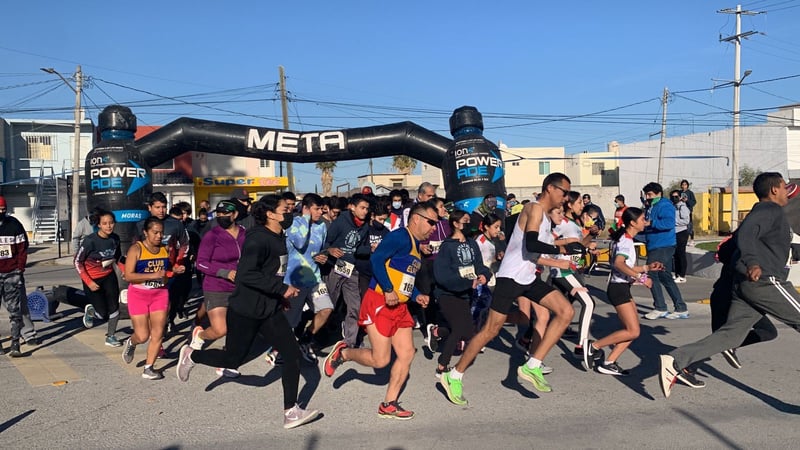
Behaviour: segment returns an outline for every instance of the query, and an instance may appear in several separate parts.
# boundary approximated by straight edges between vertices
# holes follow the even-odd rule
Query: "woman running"
[[[588,341],[589,359],[590,369],[593,365],[600,373],[618,376],[626,376],[630,372],[621,368],[617,363],[619,357],[639,335],[640,329],[638,311],[630,291],[631,284],[640,284],[650,288],[652,284],[646,272],[663,270],[663,265],[659,262],[639,266],[635,265],[637,259],[633,238],[645,229],[645,218],[642,209],[629,206],[622,215],[622,226],[611,233],[612,245],[612,271],[607,290],[608,301],[615,307],[623,328],[595,341]],[[607,359],[603,359],[605,346],[614,346]]]
[[[98,210],[93,213],[93,222],[97,223],[98,229],[95,233],[85,237],[77,251],[74,260],[74,264],[83,284],[85,294],[89,303],[85,308],[83,323],[86,328],[92,328],[95,318],[107,321],[107,328],[105,346],[118,347],[122,345],[115,336],[119,315],[119,283],[113,266],[119,261],[121,254],[119,237],[113,233],[115,225],[115,216],[111,211]]]
[[[224,337],[227,333],[227,320],[228,298],[234,290],[237,265],[242,256],[242,250],[245,238],[245,228],[235,222],[238,215],[236,205],[226,199],[216,204],[215,219],[219,226],[211,228],[203,237],[199,247],[197,263],[197,269],[206,276],[203,279],[203,291],[207,314],[211,326],[205,330],[202,326],[195,326],[192,332],[190,346],[196,350],[201,350],[206,340],[214,340]],[[239,375],[237,370],[230,368],[219,368],[216,373],[229,377],[235,377]]]
[[[151,380],[163,379],[163,374],[159,371],[155,371],[153,367],[161,347],[166,326],[168,305],[167,277],[170,270],[179,274],[185,272],[185,267],[180,265],[171,266],[168,250],[162,243],[164,225],[158,217],[152,216],[145,220],[143,227],[144,240],[137,242],[129,248],[125,263],[125,278],[130,284],[128,290],[128,308],[134,332],[125,344],[122,356],[124,361],[129,364],[133,361],[136,346],[149,340],[146,359],[142,377]]]
[[[492,274],[498,269],[504,254],[504,251],[497,251],[495,242],[499,237],[501,233],[502,219],[495,214],[490,213],[484,216],[479,227],[480,234],[474,238],[481,253],[483,265],[489,269]],[[495,285],[495,278],[491,276],[486,284],[477,286],[473,294],[471,311],[473,322],[477,331],[482,327],[481,316],[487,312],[492,300],[492,292]]]
[[[449,325],[450,331],[441,344],[441,351],[435,373],[438,379],[442,373],[451,370],[448,366],[459,342],[469,340],[475,332],[470,311],[470,298],[474,289],[487,284],[492,275],[489,269],[484,265],[478,245],[474,240],[465,238],[464,230],[470,221],[470,216],[462,210],[456,210],[448,217],[452,235],[443,242],[433,268],[435,281],[434,294],[439,304],[441,314]]]

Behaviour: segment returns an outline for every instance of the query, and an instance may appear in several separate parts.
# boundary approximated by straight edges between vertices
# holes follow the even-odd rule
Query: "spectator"
[[[676,234],[676,244],[674,260],[674,279],[676,283],[685,283],[687,267],[686,248],[689,237],[689,233],[688,226],[691,222],[690,212],[679,190],[673,190],[670,194],[670,198],[675,208]]]
[[[603,213],[601,208],[593,203],[589,194],[583,194],[582,199],[585,207],[588,206],[592,206],[592,205],[596,207],[598,212],[598,219],[599,219],[596,223],[599,229],[604,229],[606,221]]]
[[[685,179],[683,179],[680,184],[681,190],[680,194],[689,211],[689,223],[687,228],[689,237],[689,245],[694,247],[694,233],[692,221],[693,213],[693,209],[697,202],[694,194],[689,188],[689,182]]]
[[[625,203],[625,197],[622,195],[617,195],[615,198],[615,205],[614,222],[612,225],[613,230],[616,230],[622,227],[622,216],[624,212],[628,207]]]
[[[243,226],[246,229],[252,228],[256,223],[249,213],[249,210],[252,203],[252,199],[247,191],[241,187],[233,190],[230,200],[236,205],[238,216],[236,223]]]

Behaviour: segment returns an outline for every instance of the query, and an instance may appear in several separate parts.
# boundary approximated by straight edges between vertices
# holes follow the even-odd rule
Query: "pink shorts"
[[[399,328],[409,328],[413,327],[415,322],[408,310],[407,303],[401,303],[393,307],[386,306],[384,295],[377,292],[371,289],[367,289],[362,301],[360,310],[359,325],[364,326],[374,324],[378,332],[385,337],[392,337]]]
[[[131,283],[128,289],[128,307],[129,315],[146,315],[152,312],[166,311],[168,308],[168,292],[167,288],[143,288]]]

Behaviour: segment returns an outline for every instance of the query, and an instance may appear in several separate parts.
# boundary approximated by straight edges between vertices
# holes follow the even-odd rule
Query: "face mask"
[[[593,218],[589,217],[584,221],[584,227],[589,228],[595,225],[595,222]]]
[[[492,209],[497,207],[497,201],[495,200],[488,200],[485,202],[487,207]]]
[[[402,205],[402,202],[396,201],[398,202],[392,202],[392,208],[395,209],[400,209]]]
[[[293,223],[293,218],[294,218],[292,213],[284,213],[283,215],[283,219],[280,223],[280,224],[283,230],[287,229],[291,227]]]
[[[233,223],[233,219],[229,216],[218,216],[215,218],[220,227],[224,229],[228,229]]]
[[[672,202],[675,204],[676,204],[680,201],[680,197],[671,197]]]

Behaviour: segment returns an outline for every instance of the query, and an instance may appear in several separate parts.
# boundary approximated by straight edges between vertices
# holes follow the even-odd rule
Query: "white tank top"
[[[496,276],[506,278],[512,278],[517,284],[526,285],[532,283],[536,278],[536,254],[527,251],[525,244],[525,231],[520,228],[519,221],[517,221],[509,239],[506,251]],[[543,215],[542,223],[539,230],[540,239],[546,235],[550,235],[551,222],[545,213]]]

